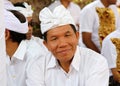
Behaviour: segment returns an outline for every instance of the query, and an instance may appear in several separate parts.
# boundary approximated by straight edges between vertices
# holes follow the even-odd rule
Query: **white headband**
[[[25,23],[21,23],[17,18],[16,16],[15,18],[15,16],[12,12],[5,10],[4,11],[5,25],[5,27],[6,29],[20,33],[27,33],[28,31],[28,22],[26,21]]]
[[[20,12],[26,17],[32,17],[33,11],[31,7],[31,5],[29,5],[25,2],[23,4],[25,7],[26,8],[22,7],[18,6],[20,7],[16,6],[15,9]]]
[[[8,0],[4,0],[4,8],[10,10],[15,10],[15,8],[12,3]]]
[[[60,5],[56,7],[52,13],[49,8],[45,7],[43,10],[42,9],[39,15],[39,18],[41,22],[41,30],[42,34],[43,34],[52,28],[64,25],[71,24],[75,25],[74,21],[71,15],[70,16],[70,12],[62,5]]]

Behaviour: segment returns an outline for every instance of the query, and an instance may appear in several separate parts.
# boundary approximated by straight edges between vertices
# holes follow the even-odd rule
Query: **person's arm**
[[[114,80],[120,83],[120,72],[117,71],[117,68],[113,68],[111,69],[113,76]]]
[[[92,34],[88,32],[82,32],[82,36],[83,42],[86,46],[86,47],[91,49],[99,53],[100,53],[99,49],[98,49],[91,39],[92,39],[91,36]]]

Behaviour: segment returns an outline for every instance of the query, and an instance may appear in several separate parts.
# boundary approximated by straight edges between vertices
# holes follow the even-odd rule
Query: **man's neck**
[[[105,0],[101,0],[102,4],[106,7],[108,7],[110,4]]]
[[[6,42],[6,51],[10,58],[11,60],[11,58],[17,49],[19,45],[17,42]]]
[[[64,0],[60,0],[62,4],[63,4],[65,8],[69,8],[68,7],[70,3],[70,1],[65,0],[67,1]]]

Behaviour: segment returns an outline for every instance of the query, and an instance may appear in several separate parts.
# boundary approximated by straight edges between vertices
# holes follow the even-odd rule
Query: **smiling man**
[[[27,86],[108,86],[108,82],[109,76],[108,66],[106,61],[104,57],[97,53],[89,49],[82,48],[78,47],[79,34],[80,33],[76,31],[75,26],[74,20],[72,18],[70,14],[64,7],[65,6],[59,5],[61,6],[56,7],[53,12],[49,9],[48,8],[44,8],[40,13],[41,26],[41,30],[43,34],[44,39],[44,43],[50,52],[50,53],[46,55],[46,57],[41,58],[34,63],[28,71],[27,74]]]

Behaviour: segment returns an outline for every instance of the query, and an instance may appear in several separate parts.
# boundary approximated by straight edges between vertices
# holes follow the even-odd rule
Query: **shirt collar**
[[[78,46],[77,46],[75,54],[73,59],[71,65],[75,70],[79,71],[80,61],[80,51]]]
[[[15,58],[20,59],[18,60],[23,60],[24,59],[27,48],[27,44],[25,40],[21,41],[21,42],[18,47],[16,51],[13,56]]]
[[[75,70],[79,71],[80,61],[80,54],[79,47],[77,46],[75,54],[73,59],[71,65]],[[59,65],[57,61],[53,55],[52,55],[50,59],[50,61],[47,67],[49,69],[50,68],[59,67]]]

